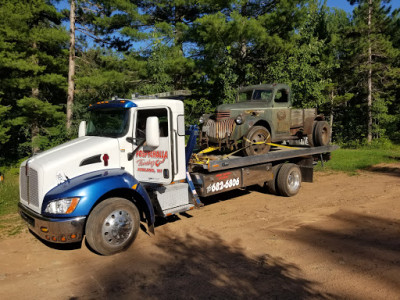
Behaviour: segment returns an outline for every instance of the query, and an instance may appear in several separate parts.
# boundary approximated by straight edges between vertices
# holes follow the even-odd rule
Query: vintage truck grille
[[[219,121],[222,119],[229,118],[230,116],[230,111],[220,111],[216,113],[216,120]]]
[[[38,180],[38,176],[37,171],[31,168],[28,168],[28,173],[27,175],[26,168],[25,166],[20,168],[20,186],[21,196],[22,200],[26,201],[31,205],[37,207],[39,207],[39,203]]]
[[[226,137],[226,135],[230,136],[232,133],[234,129],[235,125],[235,120],[232,118],[228,118],[230,119],[226,119],[219,121],[215,121],[211,119],[209,119],[203,127],[203,132],[205,132],[206,133],[208,137],[216,139],[222,139]]]

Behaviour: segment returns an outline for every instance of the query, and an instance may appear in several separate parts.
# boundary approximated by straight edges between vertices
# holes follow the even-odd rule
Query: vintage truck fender
[[[231,137],[231,139],[235,140],[239,140],[240,139],[247,134],[250,129],[254,126],[262,126],[268,129],[270,132],[272,139],[276,138],[275,137],[275,131],[272,124],[261,118],[251,116],[246,118],[244,123],[240,125],[236,125]]]
[[[110,169],[97,171],[81,175],[66,181],[51,190],[45,195],[42,207],[42,215],[48,217],[55,218],[88,216],[93,208],[101,201],[111,197],[129,197],[137,205],[139,210],[144,212],[150,231],[153,231],[153,227],[155,220],[154,210],[148,194],[145,189],[132,175],[121,169]],[[50,201],[70,197],[80,197],[80,200],[75,210],[71,213],[67,215],[63,214],[58,215],[46,213],[45,209]]]

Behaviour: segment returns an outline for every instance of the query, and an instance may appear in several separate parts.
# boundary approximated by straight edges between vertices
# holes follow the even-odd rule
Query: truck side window
[[[284,89],[280,89],[282,90],[278,90],[275,96],[275,102],[280,103],[288,102],[288,91]]]
[[[264,100],[268,101],[270,100],[272,95],[272,91],[270,90],[255,90],[253,94],[253,100]]]
[[[146,126],[146,122],[147,118],[151,116],[155,116],[158,117],[159,121],[160,133],[160,137],[168,137],[168,114],[167,109],[163,108],[161,109],[152,109],[138,110],[137,116],[136,133],[136,137],[139,138],[145,138]]]

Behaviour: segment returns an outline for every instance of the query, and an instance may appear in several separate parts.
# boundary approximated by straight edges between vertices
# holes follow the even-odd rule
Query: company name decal
[[[146,152],[146,151],[141,150],[136,153],[136,157],[139,158],[136,162],[139,167],[147,167],[145,168],[138,168],[138,171],[147,172],[154,172],[156,171],[152,168],[154,167],[158,167],[165,162],[165,161],[168,157],[168,151],[150,151]],[[157,170],[158,173],[162,170]]]

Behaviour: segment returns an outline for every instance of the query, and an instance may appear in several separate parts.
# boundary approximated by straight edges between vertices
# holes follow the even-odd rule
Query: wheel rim
[[[295,171],[291,171],[293,172],[290,172],[287,179],[288,187],[291,193],[294,193],[299,189],[300,185],[300,176],[299,172]]]
[[[133,227],[132,216],[127,211],[123,210],[116,210],[109,214],[105,220],[102,226],[102,234],[104,241],[111,245],[118,246],[122,244],[127,241],[130,237],[133,231]]]
[[[270,145],[265,144],[254,144],[252,143],[265,142],[270,142],[270,134],[267,132],[263,130],[256,130],[258,131],[254,132],[250,139],[249,139],[252,144],[250,144],[249,148],[253,155],[262,154],[263,154],[269,151]]]

